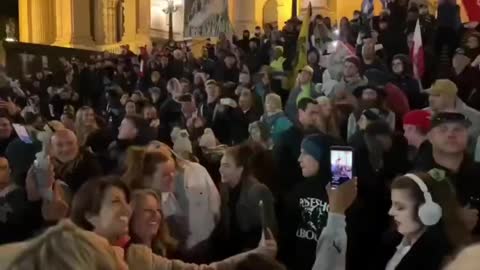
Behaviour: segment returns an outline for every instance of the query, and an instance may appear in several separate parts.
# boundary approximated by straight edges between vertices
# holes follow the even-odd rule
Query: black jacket
[[[306,179],[300,174],[303,180],[297,179],[297,184],[292,186],[284,197],[285,198],[279,207],[279,224],[280,228],[279,243],[279,256],[289,269],[302,270],[311,270],[315,260],[317,243],[322,231],[326,224],[328,216],[329,202],[326,187],[331,178],[330,165],[330,146],[340,143],[336,139],[327,135],[318,134],[323,137],[322,158],[319,162],[320,171],[316,176]],[[292,167],[296,165],[290,163],[284,165]],[[300,151],[300,145],[298,145],[298,151]]]
[[[260,200],[263,201],[265,224],[273,233],[277,232],[277,225],[274,207],[274,199],[268,187],[254,179],[243,180],[235,189],[230,189],[222,183],[219,188],[221,197],[221,217],[216,232],[223,241],[218,243],[220,248],[219,252],[223,254],[223,257],[229,257],[244,251],[256,248],[261,237],[262,233],[262,219],[259,204]],[[225,246],[226,241],[230,241],[230,245]]]
[[[54,167],[55,175],[56,179],[61,180],[68,184],[69,189],[72,193],[72,195],[76,193],[82,185],[86,182],[102,175],[102,169],[100,163],[94,155],[87,151],[81,151],[78,157],[73,161],[69,162],[70,164],[63,164],[57,160],[54,161]]]
[[[319,177],[316,177],[306,180],[298,184],[289,195],[279,215],[279,222],[280,228],[279,245],[280,249],[279,254],[281,260],[289,269],[300,270],[311,270],[315,260],[317,243],[321,233],[327,222],[329,205],[328,197],[325,187],[328,179]]]
[[[451,255],[452,248],[445,234],[437,225],[428,229],[413,245],[397,266],[395,270],[441,270],[446,257],[446,256]],[[383,243],[375,255],[375,260],[373,263],[374,267],[367,268],[374,270],[385,270],[386,266],[397,250],[397,246],[402,242],[402,236],[395,232],[396,233],[389,233],[385,238]]]
[[[388,229],[390,218],[388,215],[388,210],[391,204],[389,188],[392,180],[397,176],[406,173],[409,169],[407,141],[400,135],[394,135],[391,150],[383,154],[383,167],[377,170],[373,168],[370,162],[370,154],[365,141],[363,132],[359,131],[351,137],[350,145],[355,148],[354,155],[354,172],[358,179],[358,192],[357,197],[347,214],[347,232],[348,236],[347,255],[347,270],[356,269],[360,270],[365,269],[362,264],[376,255],[371,250],[365,249],[365,242],[372,246],[378,246],[381,242],[382,235]]]
[[[290,191],[296,183],[298,183],[303,180],[302,172],[298,163],[298,159],[300,152],[301,143],[305,135],[304,131],[296,126],[292,126],[291,128],[282,133],[278,141],[273,148],[273,156],[277,169],[278,167],[280,177],[277,182],[280,194]]]
[[[435,168],[443,170],[447,173],[447,176],[455,188],[455,192],[458,200],[461,206],[466,206],[469,204],[479,210],[480,210],[480,182],[477,180],[480,179],[480,163],[473,161],[473,159],[466,154],[463,161],[460,166],[458,172],[453,172],[446,168],[436,163],[433,156],[429,142],[422,144],[420,156],[418,156],[414,165],[414,169],[417,171],[428,171]],[[476,235],[480,234],[480,225],[477,221],[477,225],[474,231]]]

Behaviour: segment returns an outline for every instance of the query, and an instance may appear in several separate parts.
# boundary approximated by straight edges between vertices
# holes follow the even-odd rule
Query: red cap
[[[418,128],[423,132],[426,133],[430,130],[431,126],[431,112],[424,110],[413,110],[404,115],[403,120],[403,124],[406,125],[412,125]]]

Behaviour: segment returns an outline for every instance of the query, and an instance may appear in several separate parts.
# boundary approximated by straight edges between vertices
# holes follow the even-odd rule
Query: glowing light
[[[339,29],[336,29],[332,32],[337,36],[340,34]]]
[[[16,39],[11,37],[9,37],[5,38],[5,41],[8,42],[16,42],[17,40]]]

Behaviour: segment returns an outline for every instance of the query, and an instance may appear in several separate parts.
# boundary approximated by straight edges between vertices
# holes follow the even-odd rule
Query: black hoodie
[[[329,206],[329,202],[326,187],[331,178],[330,165],[330,146],[337,144],[337,140],[327,135],[323,135],[324,141],[323,151],[324,151],[323,157],[319,164],[320,170],[319,174],[304,181],[298,183],[287,196],[284,203],[284,207],[279,218],[280,231],[280,248],[279,255],[282,261],[287,265],[288,269],[303,270],[311,270],[315,260],[317,243],[322,231],[326,224],[328,216]]]

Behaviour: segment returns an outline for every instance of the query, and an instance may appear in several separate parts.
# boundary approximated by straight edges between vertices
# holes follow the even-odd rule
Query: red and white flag
[[[480,0],[463,0],[463,2],[464,6],[469,18],[470,22],[480,22]]]
[[[424,52],[422,38],[421,29],[419,20],[417,20],[417,22],[414,34],[413,41],[414,42],[413,47],[411,51],[411,58],[413,65],[413,69],[415,78],[419,80],[421,79],[424,73],[425,69],[424,56]]]

